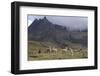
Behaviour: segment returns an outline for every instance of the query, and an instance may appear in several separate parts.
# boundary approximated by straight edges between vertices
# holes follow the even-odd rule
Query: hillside
[[[28,27],[28,37],[29,41],[33,41],[31,40],[35,41],[50,42],[52,42],[58,44],[58,46],[64,46],[69,45],[68,42],[75,43],[77,43],[81,45],[86,47],[87,45],[87,30],[82,30],[84,31],[80,30],[82,31],[76,30],[69,30],[68,27],[65,27],[61,25],[55,24],[54,24],[51,22],[45,17],[42,19],[35,19],[33,23]]]

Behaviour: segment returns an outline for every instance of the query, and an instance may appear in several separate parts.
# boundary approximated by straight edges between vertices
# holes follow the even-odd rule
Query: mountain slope
[[[35,19],[33,23],[28,27],[28,39],[30,40],[41,41],[48,42],[52,42],[63,45],[67,45],[68,40],[69,41],[75,43],[77,43],[87,46],[87,32],[81,32],[77,31],[79,32],[68,31],[68,28],[61,25],[54,24],[51,22],[45,17],[42,19],[37,20],[39,19]]]

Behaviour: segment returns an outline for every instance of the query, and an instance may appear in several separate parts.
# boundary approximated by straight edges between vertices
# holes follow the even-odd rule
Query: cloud
[[[88,17],[78,16],[52,16],[48,15],[46,16],[49,21],[55,24],[57,24],[68,27],[72,29],[83,29],[87,28],[88,22]],[[39,19],[42,18],[40,19],[44,18],[45,15],[28,15],[28,25],[30,25],[35,19]]]
[[[28,20],[28,26],[30,26],[31,25],[33,21],[32,20]]]

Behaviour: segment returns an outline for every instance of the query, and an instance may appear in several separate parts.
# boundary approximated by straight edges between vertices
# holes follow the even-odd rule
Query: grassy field
[[[66,51],[66,52],[61,49],[61,48],[57,46],[57,44],[49,42],[43,42],[33,41],[29,41],[28,44],[28,59],[29,61],[40,60],[47,60],[62,59],[79,59],[88,58],[87,48],[82,48],[81,46],[82,50],[78,51],[80,50],[73,51],[73,56],[71,52],[72,51]],[[48,45],[49,46],[58,48],[57,49],[57,51],[47,52]],[[71,45],[75,46],[80,47],[80,46],[73,44],[70,43],[70,45]]]

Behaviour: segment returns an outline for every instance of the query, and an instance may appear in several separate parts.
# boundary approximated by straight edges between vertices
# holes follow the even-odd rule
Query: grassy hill
[[[28,49],[28,58],[29,62],[31,60],[48,60],[63,59],[76,59],[87,58],[87,49],[85,48],[84,47],[82,51],[78,51],[78,50],[74,52],[73,57],[70,51],[65,52],[60,48],[62,47],[58,47],[55,43],[45,42],[31,41],[29,41],[28,44],[29,44]],[[57,48],[59,50],[56,52],[48,52],[50,53],[46,52],[46,51],[49,46],[52,46]],[[69,44],[70,46],[74,45],[74,49],[76,46],[78,48],[82,48],[79,44],[75,44],[71,43]]]

